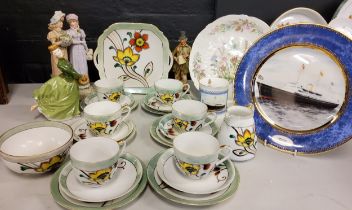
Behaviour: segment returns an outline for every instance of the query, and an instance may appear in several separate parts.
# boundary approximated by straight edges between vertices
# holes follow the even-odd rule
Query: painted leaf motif
[[[116,49],[112,46],[109,47],[110,50],[114,49],[114,50]]]
[[[131,78],[126,75],[121,75],[117,78],[122,80],[125,81],[126,81],[130,79]]]
[[[233,154],[240,157],[243,156],[247,155],[249,153],[247,151],[240,149],[235,149],[234,151],[233,149]]]
[[[147,78],[153,71],[153,62],[151,61],[145,66],[144,71],[144,77]]]

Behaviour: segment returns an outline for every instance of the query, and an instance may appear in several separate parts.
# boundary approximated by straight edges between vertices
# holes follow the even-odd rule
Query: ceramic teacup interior
[[[113,102],[109,101],[98,101],[100,102],[95,102],[88,105],[84,108],[84,113],[95,116],[104,116],[111,115],[117,112],[121,109],[121,105],[118,103]]]
[[[156,91],[160,90],[174,92],[181,92],[183,87],[183,83],[182,82],[175,79],[162,79],[157,81],[156,80],[155,85]]]
[[[227,114],[237,118],[242,119],[252,118],[254,114],[252,109],[248,108],[250,107],[238,106],[231,106],[233,107],[229,107],[227,111]]]
[[[182,100],[175,102],[172,106],[172,112],[175,117],[184,120],[198,120],[203,119],[206,117],[207,111],[207,107],[204,103],[194,100]]]
[[[175,138],[173,144],[174,148],[182,153],[195,158],[196,159],[203,156],[212,155],[217,154],[219,149],[219,144],[216,138],[208,134],[201,132],[189,132],[181,134]]]
[[[73,145],[70,150],[70,155],[73,159],[81,162],[90,163],[97,163],[99,162],[108,160],[112,158],[118,154],[119,148],[118,144],[113,140],[107,138],[101,137],[94,137],[84,140],[85,141],[80,141]]]
[[[15,134],[11,136],[7,139],[5,141],[1,146],[0,150],[4,153],[14,156],[29,156],[42,154],[56,149],[62,146],[70,140],[71,134],[65,130],[60,128],[54,127],[36,127],[38,128],[33,128],[22,131]]]

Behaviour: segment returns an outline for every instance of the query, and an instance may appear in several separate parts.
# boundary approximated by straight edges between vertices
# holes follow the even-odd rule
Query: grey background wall
[[[61,10],[66,13],[75,13],[79,16],[81,28],[86,31],[88,47],[95,49],[97,39],[104,29],[114,22],[142,22],[155,24],[166,36],[170,42],[171,50],[176,46],[180,30],[185,30],[191,44],[202,29],[216,18],[228,14],[246,14],[261,18],[269,24],[279,15],[288,9],[300,6],[309,7],[318,11],[329,21],[342,0],[225,0],[69,0],[32,0],[28,1],[18,0],[1,0],[0,13],[0,64],[9,83],[45,82],[50,76],[51,71],[50,64],[50,56],[47,49],[49,43],[46,39],[48,22],[55,10]],[[93,63],[89,62],[89,72],[93,81],[97,79],[98,75]]]

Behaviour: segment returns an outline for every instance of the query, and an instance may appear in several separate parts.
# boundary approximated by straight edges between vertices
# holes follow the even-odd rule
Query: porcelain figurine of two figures
[[[88,48],[85,39],[86,36],[84,30],[79,27],[78,15],[73,14],[69,14],[66,16],[66,20],[70,27],[68,30],[62,30],[65,18],[65,14],[60,11],[55,11],[54,15],[52,16],[48,25],[49,32],[46,38],[52,43],[48,48],[50,52],[51,56],[52,78],[42,85],[39,89],[35,90],[33,96],[37,103],[33,108],[37,107],[41,113],[49,119],[54,120],[67,120],[79,114],[79,89],[85,89],[90,87],[88,72],[87,60],[92,60],[93,50]]]

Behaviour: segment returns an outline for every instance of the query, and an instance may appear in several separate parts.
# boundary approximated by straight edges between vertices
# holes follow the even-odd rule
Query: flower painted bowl
[[[64,160],[69,149],[73,141],[73,132],[70,126],[63,123],[50,121],[44,121],[40,122],[33,122],[20,125],[9,130],[0,136],[0,154],[6,166],[14,172],[28,174],[41,174],[58,168]]]

